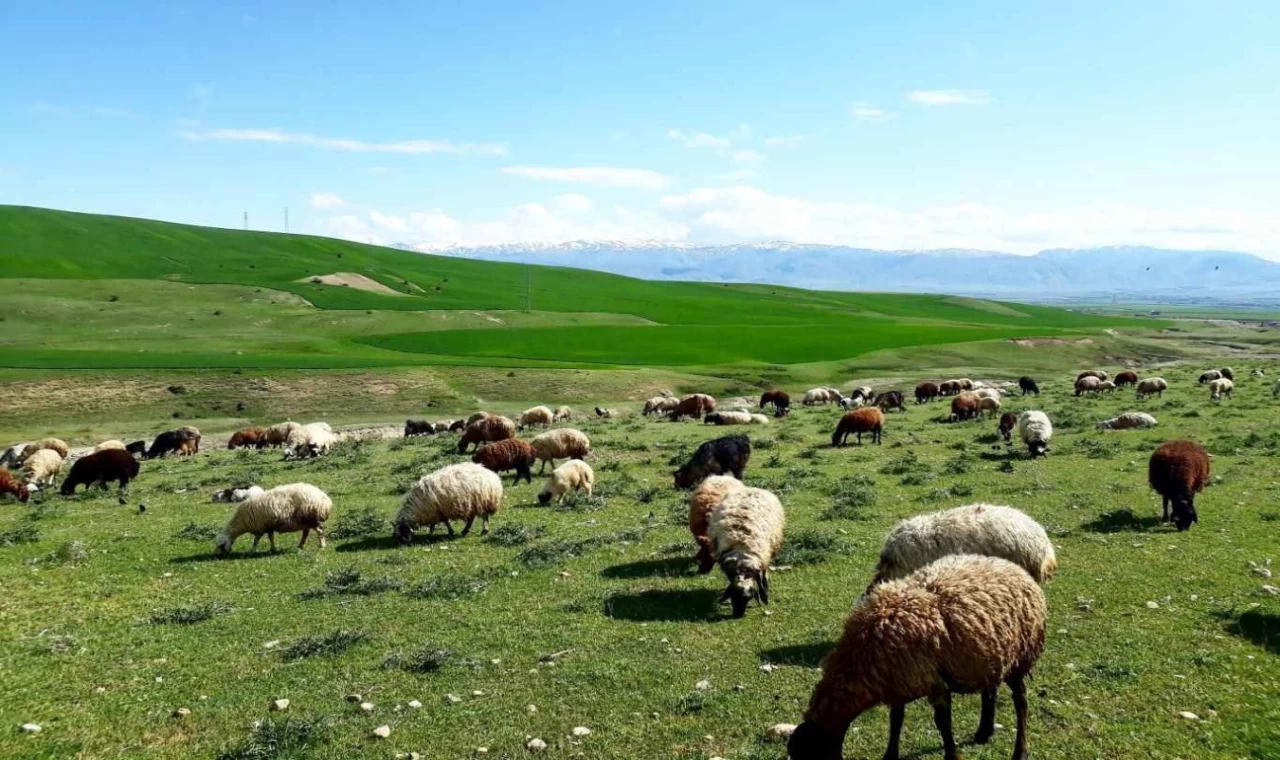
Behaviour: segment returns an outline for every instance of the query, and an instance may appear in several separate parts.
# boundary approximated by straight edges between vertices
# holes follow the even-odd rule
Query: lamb
[[[810,389],[806,392],[802,400],[802,404],[806,406],[811,406],[817,404],[837,403],[844,397],[838,392],[833,393],[832,389],[824,387]]]
[[[529,442],[512,438],[480,447],[471,460],[496,473],[515,470],[513,485],[518,483],[522,477],[531,484],[531,468],[538,455],[534,448]]]
[[[782,506],[775,495],[763,489],[745,487],[729,491],[713,509],[709,520],[708,533],[714,554],[729,583],[719,600],[731,602],[733,618],[743,618],[750,600],[758,598],[761,603],[768,606],[770,593],[769,572],[773,560],[782,545],[785,517]]]
[[[584,459],[590,452],[590,442],[588,437],[580,431],[572,428],[559,428],[541,434],[533,438],[530,442],[540,463],[539,475],[543,472],[548,462],[555,468],[555,460],[563,458],[576,459]]]
[[[1124,387],[1138,384],[1139,376],[1135,371],[1123,371],[1116,375],[1114,383],[1118,387]]]
[[[1035,379],[1029,376],[1024,376],[1019,379],[1018,384],[1022,395],[1032,394],[1038,396],[1040,392],[1039,387]]]
[[[1102,381],[1098,378],[1094,376],[1085,376],[1078,379],[1075,384],[1074,391],[1074,395],[1078,397],[1086,393],[1100,393]]]
[[[998,426],[998,432],[1007,444],[1011,442],[1011,435],[1017,424],[1018,415],[1011,411],[1002,413]]]
[[[1214,380],[1220,379],[1223,376],[1219,370],[1208,370],[1201,374],[1198,379],[1199,384],[1206,384]]]
[[[482,519],[482,535],[488,533],[490,516],[498,512],[501,506],[503,487],[499,476],[482,466],[472,463],[460,463],[441,468],[419,479],[406,495],[395,521],[395,534],[402,546],[412,543],[414,529],[423,525],[428,526],[428,532],[433,534],[436,525],[443,522],[449,536],[455,535],[450,520],[465,520],[462,536],[468,535],[475,519]]]
[[[963,392],[953,398],[951,406],[951,422],[960,421],[970,419],[979,416],[981,412],[981,399],[974,392]]]
[[[918,384],[915,389],[914,393],[917,404],[920,404],[932,402],[940,393],[938,385],[934,383],[925,381]]]
[[[596,406],[594,410],[598,418],[605,419],[612,419],[617,413],[611,408],[605,408]]]
[[[267,445],[274,447],[281,447],[285,446],[291,434],[302,427],[300,424],[292,421],[275,424],[267,428]]]
[[[39,449],[26,458],[23,467],[24,480],[30,486],[52,485],[63,464],[63,458],[55,449]]]
[[[1001,400],[995,396],[983,396],[979,398],[980,414],[989,411],[993,417],[1001,410],[1002,404]]]
[[[1053,428],[1050,420],[1044,412],[1036,410],[1028,410],[1019,415],[1017,427],[1020,438],[1027,447],[1030,457],[1047,456],[1049,449],[1049,443],[1053,434]]]
[[[227,449],[249,448],[262,449],[268,446],[268,430],[261,427],[250,427],[241,430],[232,435],[228,442]]]
[[[433,435],[437,432],[434,424],[425,420],[417,420],[409,419],[405,421],[403,437],[415,437]]]
[[[717,405],[716,399],[706,394],[696,393],[682,398],[670,415],[673,421],[678,421],[684,417],[691,417],[695,419],[701,419],[704,414],[714,411]]]
[[[261,536],[267,535],[272,552],[276,551],[275,534],[301,531],[302,535],[298,548],[303,548],[312,530],[318,535],[321,550],[327,546],[323,526],[332,513],[332,501],[326,493],[313,485],[305,483],[294,483],[276,487],[247,499],[240,504],[221,533],[215,539],[216,551],[223,556],[229,554],[237,538],[245,533],[254,535],[252,551],[256,552]]]
[[[750,412],[730,411],[708,413],[704,419],[704,424],[727,425],[732,425],[753,424],[752,416]]]
[[[1058,569],[1055,551],[1043,527],[1023,512],[1011,507],[979,503],[917,516],[899,522],[888,534],[883,545],[873,585],[904,577],[945,556],[968,554],[1002,558],[1022,567],[1037,583],[1043,584],[1052,579]]]
[[[972,391],[980,398],[1001,398],[1004,394],[1000,389],[987,386]]]
[[[23,463],[37,452],[43,450],[52,450],[59,454],[60,458],[67,459],[69,452],[69,447],[65,442],[57,438],[50,437],[39,440],[27,446],[22,455],[22,461]]]
[[[878,394],[873,401],[873,405],[884,411],[895,409],[906,413],[903,393],[899,390],[890,390]]]
[[[974,743],[988,743],[995,730],[996,691],[1001,683],[1009,685],[1016,713],[1015,760],[1027,758],[1027,702],[1025,681],[1044,649],[1047,607],[1042,589],[1019,566],[999,558],[956,554],[939,560],[905,578],[874,587],[848,617],[841,640],[823,662],[823,673],[811,697],[804,719],[789,739],[788,752],[791,760],[839,760],[848,727],[858,715],[882,703],[890,707],[890,737],[884,760],[897,760],[906,704],[921,698],[930,699],[948,760],[959,758],[952,730],[951,707],[953,693],[982,693],[982,712]]]
[[[1234,381],[1234,371],[1229,367],[1222,367],[1219,371],[1221,378],[1229,380]]]
[[[872,437],[872,442],[878,445],[882,444],[882,434],[885,417],[879,408],[867,407],[847,412],[842,417],[832,435],[832,447],[841,447],[845,445],[850,434],[856,434],[858,445],[861,445],[861,436],[865,433],[870,433]]]
[[[108,481],[116,481],[119,485],[119,490],[123,491],[132,479],[137,477],[140,467],[138,461],[130,454],[122,449],[107,449],[81,457],[74,462],[68,475],[63,481],[60,492],[64,496],[69,496],[75,493],[76,487],[82,484],[88,487],[96,483],[106,490]]]
[[[1126,412],[1110,419],[1097,423],[1097,430],[1125,430],[1154,428],[1157,424],[1157,420],[1152,415],[1141,412]]]
[[[785,410],[789,410],[790,404],[790,395],[784,391],[778,389],[774,389],[764,392],[761,396],[759,402],[759,408],[763,409],[770,405],[774,407],[775,413],[781,416],[786,413]]]
[[[730,473],[740,481],[751,454],[750,441],[747,436],[739,434],[719,438],[705,442],[699,446],[687,463],[674,473],[674,484],[677,489],[685,489],[692,488],[710,475],[720,475]]]
[[[0,495],[9,494],[13,495],[19,502],[27,502],[29,498],[29,490],[26,484],[14,478],[8,469],[4,469],[0,468]]]
[[[265,493],[264,489],[256,485],[243,485],[235,487],[223,489],[214,493],[211,500],[215,503],[239,503],[245,501],[250,498]]]
[[[481,443],[491,443],[514,438],[516,434],[516,424],[511,420],[502,416],[487,416],[467,425],[459,441],[457,448],[459,454],[466,453],[467,447],[474,444],[477,449]]]
[[[553,422],[571,421],[573,414],[572,410],[569,406],[563,405],[556,408],[553,418]]]
[[[20,466],[24,459],[24,452],[31,445],[28,443],[17,443],[6,448],[0,456],[0,467]]]
[[[1164,390],[1168,389],[1168,383],[1162,377],[1146,378],[1139,381],[1136,387],[1136,398],[1141,399],[1154,394],[1161,398]]]
[[[1179,531],[1184,531],[1199,521],[1194,502],[1195,496],[1209,483],[1210,475],[1209,455],[1201,444],[1186,440],[1165,442],[1153,453],[1149,461],[1148,478],[1149,484],[1162,498],[1162,522],[1168,522],[1171,518]]]
[[[688,522],[690,531],[698,548],[695,558],[699,574],[708,574],[715,565],[715,557],[713,545],[709,535],[709,524],[711,512],[729,492],[739,490],[745,487],[738,479],[725,475],[714,475],[704,479],[690,495]]]
[[[968,378],[959,378],[954,381],[961,391],[968,391],[973,389],[974,385],[973,381]]]
[[[594,486],[594,473],[589,464],[579,460],[571,460],[555,468],[538,496],[538,503],[546,506],[553,498],[562,503],[567,493],[580,491],[591,497]]]
[[[858,399],[865,403],[870,401],[873,398],[874,394],[872,387],[863,385],[865,386],[854,386],[849,397]]]
[[[316,457],[327,453],[339,440],[327,423],[321,422],[310,423],[292,431],[286,444],[288,449],[288,456],[293,458]]]
[[[1232,380],[1223,377],[1209,382],[1210,394],[1210,399],[1216,402],[1220,402],[1223,397],[1230,399],[1234,388],[1234,384]]]
[[[522,429],[533,426],[539,426],[546,427],[552,424],[555,418],[554,412],[549,407],[539,405],[526,410],[520,415],[518,428]]]

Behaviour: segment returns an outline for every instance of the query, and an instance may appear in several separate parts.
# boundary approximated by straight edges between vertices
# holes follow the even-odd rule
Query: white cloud
[[[729,157],[735,162],[742,163],[748,163],[762,160],[766,157],[757,151],[743,149],[741,150],[733,150]]]
[[[892,113],[885,110],[864,102],[855,102],[851,108],[851,114],[856,121],[881,121],[889,119],[893,117]]]
[[[292,133],[274,129],[241,129],[220,128],[200,131],[184,130],[178,133],[187,140],[202,141],[258,142],[302,145],[312,147],[350,152],[366,152],[408,154],[462,154],[505,155],[507,151],[506,145],[487,143],[455,143],[450,141],[418,139],[386,142],[371,142],[355,139],[322,137],[303,133]]]
[[[742,169],[711,176],[713,179],[733,181],[740,181],[757,178],[758,174],[754,169]]]
[[[654,190],[661,190],[671,182],[670,178],[663,174],[651,170],[595,166],[581,167],[551,167],[514,166],[502,168],[503,173],[530,179],[549,181],[585,184],[612,187],[627,187]]]
[[[788,136],[767,137],[763,141],[763,145],[770,147],[783,147],[796,145],[806,141],[807,137],[804,135],[792,135]]]
[[[591,199],[583,195],[570,193],[555,196],[552,200],[552,207],[557,211],[568,214],[580,214],[587,213],[595,209],[595,202]]]
[[[313,208],[320,209],[331,209],[338,208],[344,205],[345,201],[339,196],[333,193],[322,192],[312,193],[310,197],[310,204]]]
[[[724,151],[728,150],[733,146],[729,139],[715,136],[704,132],[696,132],[688,133],[675,129],[668,129],[667,137],[691,148],[710,148],[715,150]]]
[[[989,103],[989,94],[983,90],[972,90],[950,89],[948,90],[921,90],[913,91],[907,94],[907,99],[914,103],[931,106],[944,105],[985,105]]]

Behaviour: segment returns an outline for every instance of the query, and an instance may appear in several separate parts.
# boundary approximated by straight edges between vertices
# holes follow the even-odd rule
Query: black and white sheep
[[[713,509],[709,520],[708,533],[716,559],[729,583],[720,599],[732,604],[733,617],[742,618],[751,599],[757,599],[765,605],[769,605],[770,591],[769,572],[774,558],[782,545],[785,525],[785,514],[777,497],[769,491],[756,488],[744,488],[729,491]]]

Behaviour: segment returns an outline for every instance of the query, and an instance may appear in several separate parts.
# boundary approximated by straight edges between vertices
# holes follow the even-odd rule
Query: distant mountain
[[[1280,265],[1245,253],[1222,251],[1185,251],[1123,246],[1070,250],[1054,248],[1029,257],[997,252],[961,250],[889,251],[780,242],[702,247],[659,242],[579,241],[561,244],[515,244],[466,248],[433,249],[429,252],[465,258],[585,268],[649,279],[768,283],[814,289],[945,293],[1026,298],[1107,295],[1143,297],[1209,297],[1264,296],[1280,290]],[[402,244],[395,247],[416,251],[413,246]]]

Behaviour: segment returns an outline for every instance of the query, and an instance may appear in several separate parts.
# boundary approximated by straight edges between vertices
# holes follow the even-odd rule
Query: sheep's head
[[[815,722],[805,721],[798,726],[789,739],[787,748],[789,760],[841,760],[845,733],[832,731]]]
[[[678,470],[674,473],[674,484],[676,489],[687,489],[691,488],[695,485],[696,479],[692,468],[686,465]]]
[[[1049,449],[1048,443],[1043,441],[1033,441],[1028,443],[1028,447],[1031,458],[1039,456],[1047,457]]]
[[[733,618],[743,618],[751,599],[759,599],[764,605],[769,603],[769,591],[767,571],[745,565],[736,558],[731,556],[722,560],[721,566],[729,580],[729,585],[719,598],[722,603],[727,602],[731,604]]]
[[[1191,498],[1175,498],[1173,502],[1173,521],[1179,532],[1190,529],[1191,525],[1198,522],[1198,516]]]
[[[29,500],[30,490],[26,484],[19,483],[16,487],[15,495],[19,502],[25,503]]]
[[[218,534],[215,540],[215,547],[218,554],[223,556],[228,555],[231,551],[233,541],[230,535],[226,531]]]
[[[398,541],[401,545],[407,546],[412,543],[414,534],[412,526],[408,522],[403,520],[396,523],[395,528],[395,534]]]
[[[551,502],[552,496],[551,492],[545,489],[537,495],[537,499],[539,504],[544,506]]]

